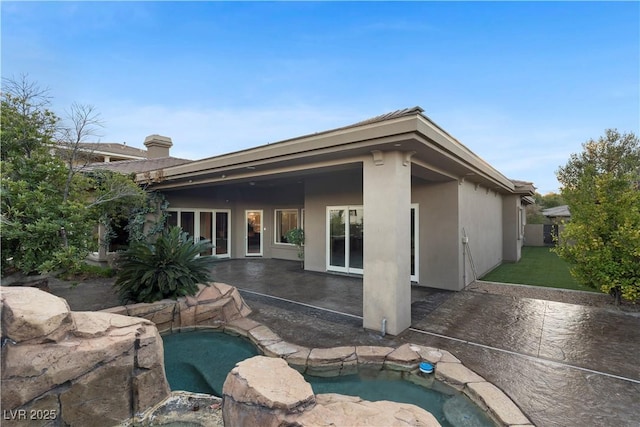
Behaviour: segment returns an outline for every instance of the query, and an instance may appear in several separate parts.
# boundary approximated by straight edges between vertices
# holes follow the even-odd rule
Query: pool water
[[[222,398],[222,387],[228,374],[238,362],[260,354],[257,349],[252,343],[245,339],[214,331],[196,331],[170,334],[162,336],[164,347],[165,370],[171,389],[210,394]]]
[[[445,393],[421,386],[402,379],[399,373],[388,371],[367,371],[360,374],[330,377],[303,376],[311,385],[315,394],[330,393],[357,396],[370,401],[386,400],[414,404],[432,413],[443,427],[491,427],[495,425],[483,412],[464,395],[451,389],[451,393]],[[214,331],[195,331],[164,335],[165,370],[171,389],[211,394],[222,398],[222,388],[227,375],[238,362],[260,354],[255,346],[246,339]]]

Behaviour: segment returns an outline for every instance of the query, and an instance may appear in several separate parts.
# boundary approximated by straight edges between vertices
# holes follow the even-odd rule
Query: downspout
[[[381,335],[383,338],[386,334],[386,329],[387,319],[385,318],[383,318],[381,324]]]

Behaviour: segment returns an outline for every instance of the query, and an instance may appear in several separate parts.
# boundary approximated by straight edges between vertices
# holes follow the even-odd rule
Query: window
[[[282,209],[280,210],[275,210],[275,234],[275,243],[291,244],[286,240],[286,233],[290,230],[294,229],[298,227],[298,209]]]

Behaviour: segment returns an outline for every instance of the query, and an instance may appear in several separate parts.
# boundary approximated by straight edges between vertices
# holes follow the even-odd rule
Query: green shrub
[[[154,243],[133,242],[127,251],[123,252],[120,259],[118,276],[114,285],[122,301],[153,302],[167,298],[175,299],[180,296],[195,295],[198,289],[198,283],[207,283],[210,279],[211,264],[214,257],[210,256],[200,256],[200,254],[209,251],[212,247],[211,242],[207,241],[196,242],[178,227],[172,227],[164,232]]]
[[[298,250],[298,257],[304,264],[304,245],[305,237],[304,230],[299,228],[294,228],[286,232],[285,237],[288,243],[294,244]]]

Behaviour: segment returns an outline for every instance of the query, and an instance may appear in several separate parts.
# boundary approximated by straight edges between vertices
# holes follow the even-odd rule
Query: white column
[[[363,167],[364,235],[363,326],[368,329],[381,331],[384,318],[386,321],[386,333],[397,335],[409,327],[411,319],[410,256],[411,164],[410,159],[412,153],[374,151],[371,158],[365,161]]]

